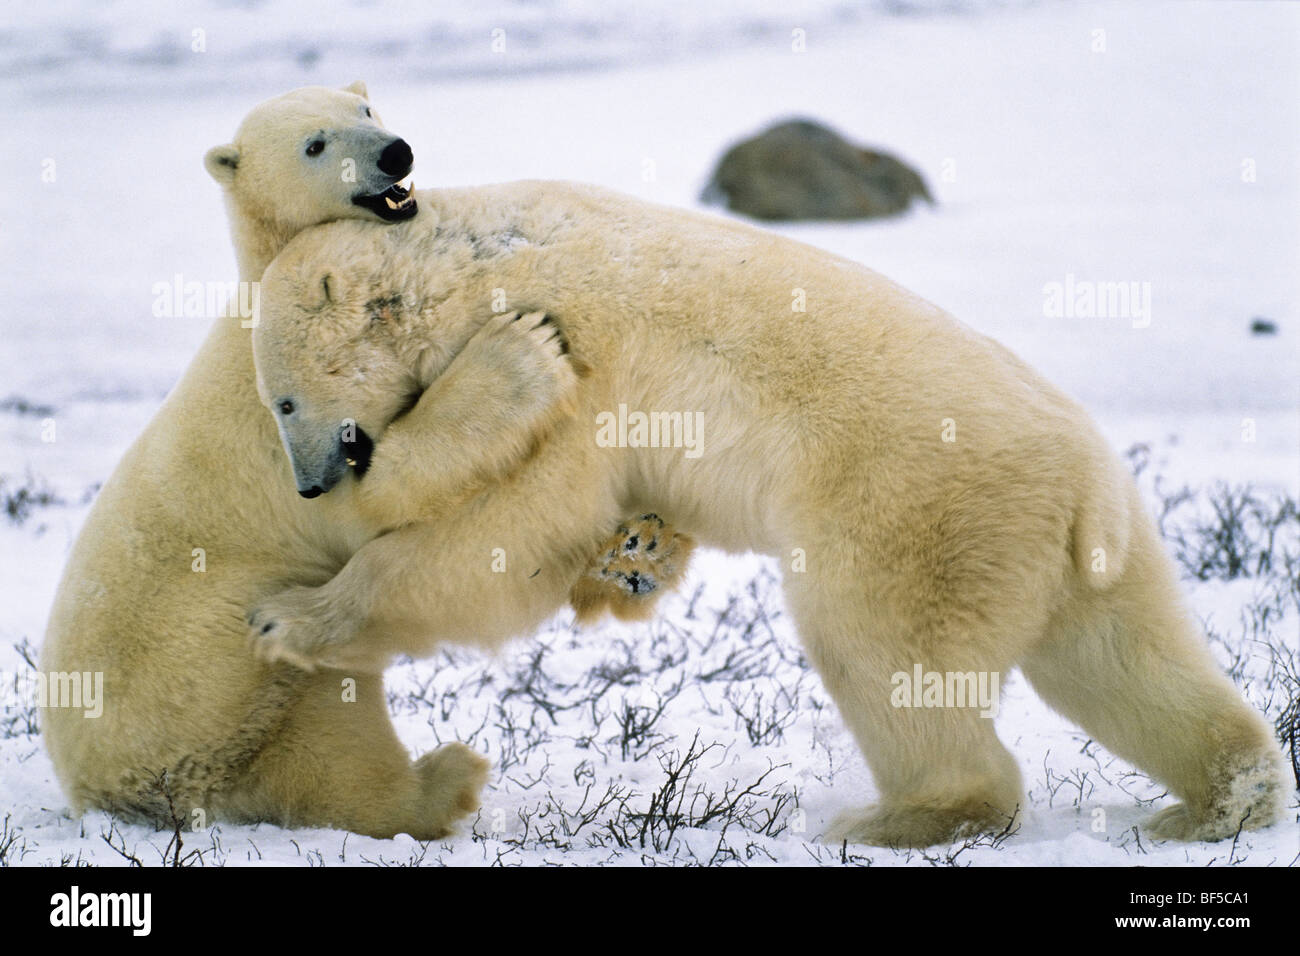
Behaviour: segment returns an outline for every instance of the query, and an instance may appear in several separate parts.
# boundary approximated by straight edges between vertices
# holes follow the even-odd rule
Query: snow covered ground
[[[0,495],[14,513],[0,516],[0,659],[9,686],[40,642],[62,564],[96,488],[151,416],[205,333],[205,320],[153,317],[154,283],[235,278],[220,196],[200,162],[256,101],[297,85],[365,79],[386,123],[413,144],[420,187],[540,177],[593,181],[660,202],[692,207],[717,155],[733,140],[785,115],[810,115],[914,162],[927,177],[939,205],[892,222],[781,227],[781,232],[872,265],[1005,343],[1092,410],[1117,449],[1132,448],[1152,507],[1184,483],[1199,493],[1170,514],[1167,531],[1189,567],[1188,594],[1246,693],[1277,718],[1296,691],[1278,660],[1300,644],[1295,572],[1280,556],[1300,544],[1283,502],[1300,494],[1300,214],[1300,7],[1285,4],[817,3],[696,4],[488,3],[471,15],[414,12],[396,0],[348,6],[328,24],[312,4],[47,4],[0,28],[0,97],[9,131],[0,161]],[[764,559],[706,554],[656,623],[573,631],[566,615],[496,659],[461,650],[392,670],[392,713],[413,753],[459,737],[488,754],[497,769],[481,813],[461,837],[437,844],[221,824],[184,836],[198,863],[731,863],[1290,865],[1300,850],[1293,797],[1289,822],[1221,845],[1153,844],[1133,828],[1163,802],[1162,791],[1047,710],[1016,674],[1004,685],[998,732],[1021,761],[1028,795],[1019,830],[1005,838],[923,853],[825,846],[816,839],[835,812],[873,799],[870,776],[782,613],[775,567]],[[6,693],[0,732],[0,855],[11,864],[160,862],[170,836],[93,814],[71,820],[23,702]],[[1225,572],[1208,516],[1215,486],[1247,486],[1278,525],[1271,569],[1244,575]],[[1134,282],[1151,293],[1150,314],[1111,318],[1050,317],[1044,287],[1068,282]],[[675,813],[646,816],[653,794],[669,798]],[[1276,324],[1276,335],[1251,335],[1256,317]],[[792,51],[793,30],[805,30],[806,51]],[[191,51],[195,28],[204,29],[205,51]],[[499,24],[507,52],[490,50]]]

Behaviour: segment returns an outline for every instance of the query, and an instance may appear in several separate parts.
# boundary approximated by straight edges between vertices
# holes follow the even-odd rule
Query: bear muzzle
[[[333,490],[351,469],[359,479],[369,468],[375,444],[363,429],[353,424],[330,430],[328,439],[302,422],[281,429],[282,442],[288,457],[299,495],[309,500]]]

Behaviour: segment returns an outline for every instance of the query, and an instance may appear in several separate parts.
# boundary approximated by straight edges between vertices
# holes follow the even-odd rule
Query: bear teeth
[[[383,196],[389,209],[396,211],[405,208],[414,202],[413,195],[413,179],[405,187],[400,184],[395,184],[391,189],[404,195],[401,201],[397,202],[387,195]]]

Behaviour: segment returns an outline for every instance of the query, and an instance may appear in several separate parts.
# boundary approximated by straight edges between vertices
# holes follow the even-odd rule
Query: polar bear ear
[[[228,186],[233,182],[239,161],[239,151],[232,143],[214,147],[207,152],[204,159],[205,168],[216,181],[223,186]]]
[[[331,271],[323,269],[314,274],[313,278],[307,285],[303,303],[304,307],[311,311],[319,311],[337,300],[339,291],[338,281]]]
[[[364,82],[359,80],[342,88],[346,92],[352,93],[360,96],[364,99],[368,100],[368,93]]]

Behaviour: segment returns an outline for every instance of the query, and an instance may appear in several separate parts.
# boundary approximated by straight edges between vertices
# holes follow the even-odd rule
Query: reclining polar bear
[[[396,433],[406,466],[363,478],[354,488],[359,511],[394,531],[363,545],[328,583],[267,597],[252,616],[250,633],[264,656],[318,666],[380,670],[395,653],[428,654],[442,641],[494,643],[529,631],[563,603],[584,562],[622,513],[659,510],[712,546],[784,556],[802,548],[808,569],[785,575],[785,591],[805,648],[861,746],[880,791],[880,804],[840,819],[833,835],[880,845],[926,845],[1009,822],[1024,798],[1018,767],[977,707],[894,707],[892,674],[1002,673],[1018,665],[1045,700],[1114,751],[1166,784],[1182,801],[1152,819],[1156,836],[1213,840],[1277,820],[1285,790],[1279,748],[1268,726],[1217,668],[1177,592],[1175,574],[1132,481],[1084,413],[1005,349],[860,265],[756,229],[576,185],[533,182],[421,193],[415,219],[387,229],[350,221],[307,230],[292,241],[267,271],[255,352],[260,386],[299,475],[324,475],[337,455],[338,422],[351,419],[382,448]],[[521,472],[449,513],[442,500],[440,449],[405,418],[390,426],[404,393],[427,385],[491,317],[494,289],[526,309],[546,307],[589,372],[573,390],[573,407]],[[610,412],[623,407],[703,416],[699,453],[597,440]],[[524,582],[493,574],[475,549],[491,539],[541,571]],[[791,313],[791,295],[802,293],[807,314]]]

